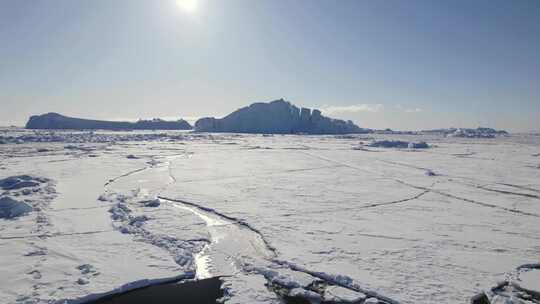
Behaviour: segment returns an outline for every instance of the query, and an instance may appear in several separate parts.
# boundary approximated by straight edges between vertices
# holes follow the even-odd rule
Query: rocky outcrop
[[[293,134],[297,133],[314,134],[337,134],[360,133],[365,133],[368,131],[360,128],[351,121],[347,121],[329,118],[322,115],[319,110],[311,110],[307,108],[299,108],[281,99],[267,103],[255,103],[247,107],[242,108],[220,119],[211,117],[203,118],[199,119],[195,124],[195,130],[199,132],[218,132],[284,134]]]
[[[26,129],[74,129],[78,130],[83,129],[97,130],[95,129],[110,130],[189,130],[193,128],[186,120],[171,121],[167,121],[159,119],[147,120],[140,120],[136,122],[130,122],[108,121],[83,119],[64,116],[56,113],[48,113],[43,115],[31,116],[26,125]]]

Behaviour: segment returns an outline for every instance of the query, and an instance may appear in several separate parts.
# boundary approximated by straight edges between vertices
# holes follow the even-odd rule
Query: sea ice
[[[223,275],[229,303],[278,303],[280,294],[266,287],[274,280],[286,296],[294,288],[313,291],[326,300],[331,294],[345,300],[376,298],[379,303],[465,303],[476,293],[491,291],[494,282],[507,279],[523,287],[535,288],[535,270],[512,272],[516,265],[538,262],[540,172],[538,168],[539,137],[510,135],[487,140],[435,135],[391,135],[371,134],[369,138],[357,136],[274,136],[164,132],[51,132],[11,130],[0,135],[7,144],[0,146],[1,177],[46,176],[47,180],[35,186],[7,189],[1,195],[27,204],[35,210],[15,221],[0,219],[0,270],[0,303],[14,303],[19,299],[48,303],[70,298],[72,303],[159,282],[166,278],[195,279],[195,272],[210,276]],[[406,145],[403,149],[365,149],[364,153],[350,149],[363,141],[430,142],[430,148],[412,153]],[[7,187],[12,187],[25,179],[12,178]],[[37,153],[38,148],[47,148],[49,153]],[[141,159],[126,159],[131,153]],[[79,277],[89,281],[79,286]],[[64,149],[69,144],[75,148]]]

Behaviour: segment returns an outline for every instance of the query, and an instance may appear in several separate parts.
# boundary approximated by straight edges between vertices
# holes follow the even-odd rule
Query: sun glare
[[[189,13],[193,13],[197,10],[198,4],[198,0],[176,0],[177,6],[183,11]]]

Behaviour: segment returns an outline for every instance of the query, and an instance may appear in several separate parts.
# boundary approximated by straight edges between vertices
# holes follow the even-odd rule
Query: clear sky
[[[102,119],[172,117],[221,116],[253,102],[284,98],[299,106],[316,107],[333,117],[351,119],[362,127],[404,129],[488,126],[516,131],[540,131],[540,0],[424,0],[372,0],[158,0],[0,0],[0,125],[24,124],[29,115],[54,111],[68,115]]]

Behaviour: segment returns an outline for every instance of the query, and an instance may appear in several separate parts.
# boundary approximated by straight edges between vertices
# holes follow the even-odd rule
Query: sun
[[[197,10],[198,6],[198,0],[176,0],[176,3],[179,8],[183,11],[189,13],[193,13]]]

